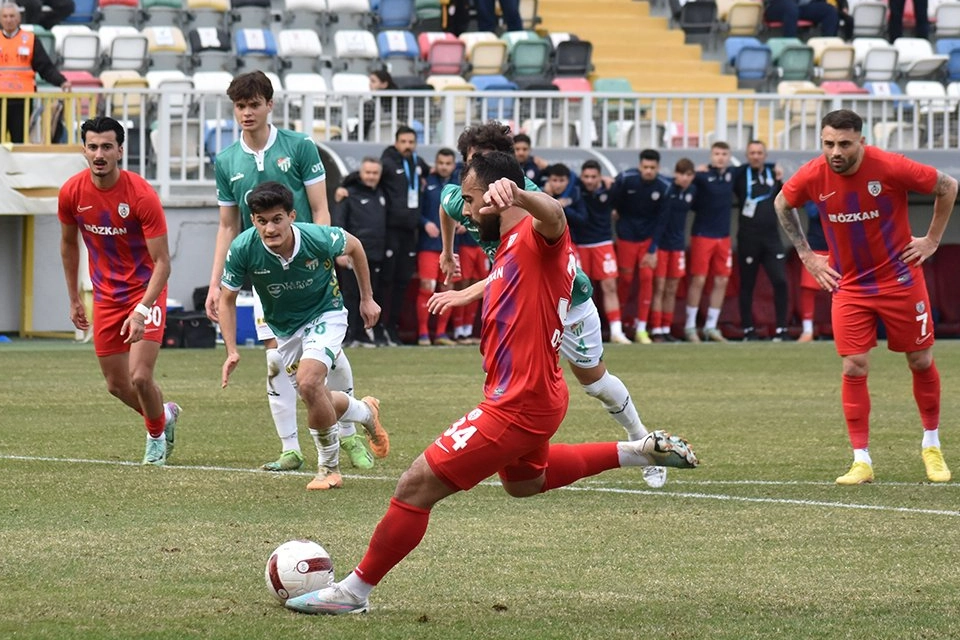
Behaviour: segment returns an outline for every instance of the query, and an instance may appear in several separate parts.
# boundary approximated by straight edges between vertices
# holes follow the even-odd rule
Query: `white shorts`
[[[582,304],[570,308],[564,326],[562,341],[559,352],[562,357],[577,367],[589,369],[600,364],[603,354],[603,346],[601,328],[601,322],[598,311],[592,299],[589,299]]]
[[[336,311],[330,311],[322,314],[296,331],[293,335],[277,337],[278,348],[285,371],[295,381],[298,362],[302,359],[311,359],[323,362],[329,371],[342,348],[342,344],[346,334],[348,311],[343,309]]]
[[[276,339],[275,335],[265,320],[262,302],[255,288],[252,288],[253,296],[253,317],[258,341],[262,342],[269,340]]]

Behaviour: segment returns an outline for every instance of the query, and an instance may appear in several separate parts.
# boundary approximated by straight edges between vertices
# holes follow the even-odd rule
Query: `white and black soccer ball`
[[[328,553],[320,544],[307,540],[293,540],[280,545],[269,557],[265,570],[265,582],[272,595],[282,602],[309,592],[324,588],[332,584],[334,577],[333,563]]]

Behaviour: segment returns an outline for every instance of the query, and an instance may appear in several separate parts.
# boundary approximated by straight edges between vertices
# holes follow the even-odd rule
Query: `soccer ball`
[[[307,540],[292,540],[281,545],[270,555],[265,570],[265,582],[272,595],[281,602],[328,586],[333,583],[334,573],[332,561],[328,553],[320,544]]]

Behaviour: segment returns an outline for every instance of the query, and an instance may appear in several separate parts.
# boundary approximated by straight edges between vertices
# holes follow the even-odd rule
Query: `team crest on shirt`
[[[607,201],[608,197],[609,196],[605,193],[603,193],[598,198],[600,202],[604,203]]]
[[[659,200],[660,196],[660,192],[656,191],[655,191],[651,194],[651,198],[654,202],[655,201]]]
[[[684,196],[684,198],[687,203],[691,203],[693,198],[692,199],[692,194],[688,193]]]
[[[880,194],[882,188],[880,181],[869,181],[867,187],[869,192],[871,196],[876,196]]]
[[[121,202],[118,207],[118,213],[120,217],[124,219],[128,217],[130,213],[130,209],[129,204]]]
[[[305,267],[309,270],[316,270],[319,265],[319,258],[313,258],[305,262]]]
[[[277,160],[277,166],[281,171],[286,172],[291,168],[292,162],[290,158],[286,157],[282,157]]]
[[[925,311],[925,303],[922,301],[916,303],[916,307],[915,307],[918,314],[923,314]]]

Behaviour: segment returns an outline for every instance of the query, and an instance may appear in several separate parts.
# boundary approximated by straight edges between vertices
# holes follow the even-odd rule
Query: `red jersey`
[[[863,159],[856,173],[847,177],[834,172],[823,155],[805,164],[783,186],[783,195],[792,206],[802,206],[808,199],[817,206],[824,230],[833,267],[841,274],[840,289],[849,293],[872,295],[892,291],[923,280],[922,268],[904,263],[899,256],[912,238],[908,207],[908,192],[931,193],[936,184],[937,172],[935,168],[871,146],[865,146]]]
[[[572,286],[576,263],[568,230],[552,245],[533,229],[533,217],[527,216],[502,239],[485,285],[481,321],[481,350],[485,372],[484,395],[490,404],[530,413],[553,414],[567,403],[568,393],[558,361],[558,353],[563,331],[563,322],[570,304]]]
[[[109,189],[101,190],[94,185],[87,169],[69,179],[59,192],[58,217],[62,224],[78,225],[89,255],[89,270],[96,302],[123,304],[139,302],[153,272],[154,264],[147,249],[146,240],[166,235],[167,231],[163,209],[155,190],[139,175],[123,170],[117,183]]]

